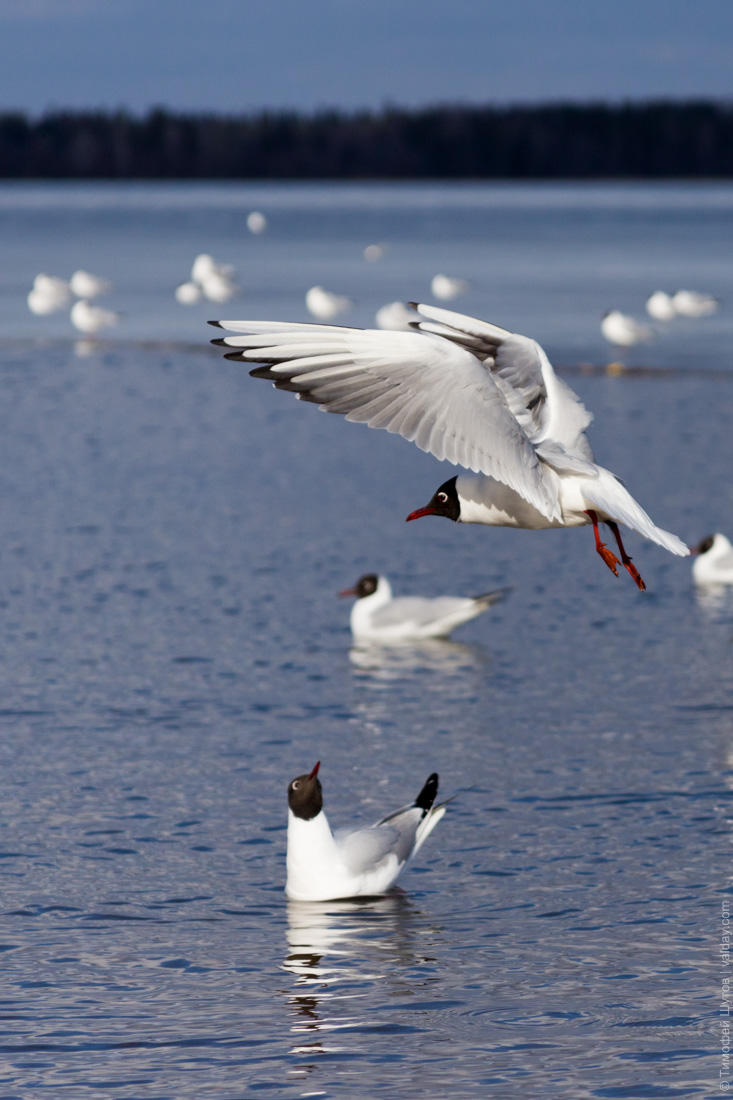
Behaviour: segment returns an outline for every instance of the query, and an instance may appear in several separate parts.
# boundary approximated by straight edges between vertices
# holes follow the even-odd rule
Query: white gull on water
[[[318,778],[320,760],[309,774],[303,774],[290,783],[288,790],[287,872],[286,893],[289,898],[301,901],[320,901],[360,896],[380,895],[391,887],[445,813],[446,803],[434,805],[438,787],[438,774],[430,775],[413,803],[393,812],[371,826],[333,833],[323,809],[322,787]]]
[[[503,599],[509,589],[498,590],[475,597],[459,597],[447,596],[425,597],[415,596],[393,597],[391,587],[386,577],[374,574],[366,574],[360,578],[356,585],[339,593],[343,597],[354,596],[355,600],[350,617],[351,632],[356,642],[371,642],[386,644],[447,636],[453,629],[485,612],[489,607]]]

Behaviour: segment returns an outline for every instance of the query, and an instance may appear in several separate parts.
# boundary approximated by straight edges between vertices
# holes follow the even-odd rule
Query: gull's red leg
[[[615,521],[606,521],[607,525],[613,533],[617,543],[621,556],[621,562],[628,571],[641,591],[645,590],[646,586],[638,571],[627,554],[622,542],[618,526]]]
[[[598,520],[597,513],[591,509],[587,509],[586,514],[590,517],[593,527],[596,546],[596,550],[613,573],[618,576],[617,568],[616,567],[619,563],[619,559],[613,554],[601,540],[598,525]]]

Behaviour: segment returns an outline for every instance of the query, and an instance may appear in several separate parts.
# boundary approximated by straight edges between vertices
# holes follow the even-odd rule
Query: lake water
[[[693,544],[715,529],[733,534],[730,234],[733,187],[212,187],[0,186],[4,270],[0,287],[0,803],[2,1014],[0,1096],[138,1100],[276,1097],[708,1097],[719,1093],[727,966],[719,951],[730,882],[733,781],[733,592],[696,592],[688,563],[630,534],[626,543],[649,587],[641,595],[625,572],[616,580],[595,554],[590,530],[537,533],[404,521],[450,471],[403,440],[322,415],[261,383],[208,347],[207,315],[305,318],[302,292],[316,282],[358,299],[350,322],[367,324],[380,303],[424,294],[438,269],[473,280],[459,307],[538,337],[597,418],[590,435],[599,461],[616,471],[657,522]],[[331,823],[370,821],[413,798],[432,769],[456,799],[393,895],[374,901],[303,905],[284,900],[286,784],[318,759]],[[351,650],[347,604],[334,595],[369,570],[387,573],[398,593],[470,594],[509,584],[509,598],[444,642],[386,650]],[[647,292],[687,285],[724,299],[717,316],[679,325],[625,361],[653,368],[614,375],[580,366],[607,361],[597,315],[614,304],[641,316]],[[67,275],[81,265],[116,281],[108,304],[127,313],[113,340],[77,349],[66,317],[33,318],[23,300],[36,271]],[[229,306],[182,309],[170,295],[201,250],[238,265],[244,296]],[[243,219],[255,207],[269,215],[269,233],[251,238]],[[363,246],[383,239],[389,247],[381,263],[365,264]]]

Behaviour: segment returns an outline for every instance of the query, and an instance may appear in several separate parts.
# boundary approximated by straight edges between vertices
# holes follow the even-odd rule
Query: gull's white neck
[[[315,817],[307,821],[297,816],[289,808],[288,815],[287,852],[287,875],[286,892],[289,897],[302,900],[312,900],[314,885],[322,878],[328,878],[332,868],[339,862],[336,844],[325,813],[322,809]]]
[[[357,599],[353,605],[350,617],[351,630],[355,634],[361,634],[369,626],[374,613],[392,600],[392,591],[388,579],[379,575],[376,589],[371,595]]]

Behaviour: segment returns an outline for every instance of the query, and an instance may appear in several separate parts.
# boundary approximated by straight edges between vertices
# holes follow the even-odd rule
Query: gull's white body
[[[713,537],[713,542],[710,549],[695,556],[692,569],[694,582],[699,585],[714,584],[733,585],[733,546],[724,534],[716,533]]]
[[[41,273],[35,277],[33,287],[27,297],[27,303],[30,310],[37,315],[47,315],[68,307],[72,298],[69,283],[61,278]]]
[[[604,337],[611,343],[619,347],[629,348],[643,341],[648,341],[654,338],[654,331],[649,327],[638,322],[633,318],[617,310],[612,310],[604,316],[601,322],[601,331]]]
[[[77,329],[86,334],[92,335],[108,327],[116,325],[119,320],[119,315],[112,311],[93,305],[83,299],[76,302],[71,311],[70,316],[72,323]]]
[[[268,223],[265,215],[258,211],[251,211],[247,218],[247,226],[251,234],[258,235],[264,232],[267,228]]]
[[[84,270],[79,269],[73,274],[70,280],[70,288],[72,292],[77,298],[84,299],[91,299],[107,292],[111,289],[111,284],[107,281]]]
[[[375,314],[375,322],[378,329],[397,331],[412,331],[412,325],[415,319],[415,313],[400,300],[383,305]]]
[[[391,587],[386,577],[379,576],[376,590],[370,595],[356,599],[350,615],[350,626],[355,641],[385,644],[447,636],[456,627],[478,616],[504,594],[493,593],[477,598],[465,598],[445,596],[432,598],[416,597],[393,597]]]
[[[718,300],[708,295],[693,291],[679,290],[672,296],[672,303],[676,313],[689,318],[697,318],[710,315],[716,312],[720,306]]]
[[[653,293],[646,301],[646,309],[648,314],[655,320],[663,322],[667,322],[672,320],[676,317],[676,312],[673,301],[671,296],[665,292],[660,290]]]
[[[433,296],[441,300],[452,300],[464,294],[469,288],[470,284],[465,280],[458,278],[447,276],[444,274],[439,274],[434,276],[431,282],[431,291]]]
[[[290,899],[304,901],[321,901],[341,898],[382,894],[392,886],[444,814],[446,808],[445,804],[431,808],[426,814],[415,805],[407,806],[370,827],[332,832],[324,811],[307,821],[288,811],[286,894]]]
[[[200,287],[194,281],[187,281],[177,287],[175,291],[175,296],[178,302],[184,305],[190,305],[195,304],[201,300],[202,295]]]
[[[306,307],[313,316],[323,321],[327,321],[349,310],[352,303],[347,297],[338,295],[328,291],[319,285],[309,288],[305,296]]]
[[[200,285],[202,292],[207,299],[220,304],[224,304],[233,298],[237,292],[237,286],[232,277],[222,270],[214,270],[203,276],[200,281]]]
[[[585,432],[592,418],[572,389],[556,375],[542,347],[534,341],[481,320],[436,307],[419,304],[415,332],[398,332],[280,322],[222,321],[217,325],[238,334],[216,341],[230,349],[230,358],[269,364],[252,373],[348,419],[400,434],[424,450],[473,472],[459,475],[455,486],[461,503],[461,522],[535,529],[582,526],[592,522],[585,510],[593,510],[599,519],[622,523],[676,555],[686,556],[690,551],[678,537],[657,527],[613,473],[595,463]]]

